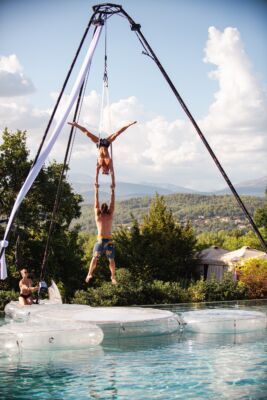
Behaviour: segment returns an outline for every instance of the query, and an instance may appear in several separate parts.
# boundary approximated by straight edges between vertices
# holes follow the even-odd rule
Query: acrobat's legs
[[[98,143],[99,142],[99,138],[93,134],[84,127],[80,125],[76,122],[68,122],[68,124],[79,129],[89,137],[94,143]]]
[[[126,127],[123,128],[116,132],[110,135],[107,139],[110,143],[111,143],[123,132],[128,128]]]
[[[88,273],[85,280],[88,284],[89,282],[92,278],[93,277],[93,273],[97,265],[97,263],[99,255],[97,252],[92,258],[89,269]]]
[[[118,136],[132,125],[133,125],[138,121],[134,121],[134,122],[127,125],[122,128],[113,134],[110,135],[107,139],[111,144]]]
[[[87,130],[85,129],[84,133],[85,132],[88,138],[89,137],[96,145],[99,141],[99,138]]]
[[[115,268],[115,263],[114,259],[109,259],[109,266],[111,273],[111,280],[112,284],[115,284],[116,286],[117,281],[116,283]]]

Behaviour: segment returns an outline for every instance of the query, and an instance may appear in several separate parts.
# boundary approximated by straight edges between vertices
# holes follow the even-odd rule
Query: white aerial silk
[[[95,32],[83,63],[72,90],[65,108],[60,116],[55,128],[45,147],[40,154],[35,165],[30,171],[17,197],[11,213],[9,219],[5,232],[4,239],[0,243],[0,249],[4,248],[0,263],[0,279],[4,280],[7,276],[5,253],[5,249],[8,245],[6,239],[10,229],[17,210],[33,183],[50,153],[62,129],[79,93],[82,84],[90,68],[92,58],[102,30],[102,26],[98,26]]]

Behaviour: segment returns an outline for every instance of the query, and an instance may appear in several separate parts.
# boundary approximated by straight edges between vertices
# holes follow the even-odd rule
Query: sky
[[[119,2],[130,16],[142,26],[142,32],[172,80],[177,89],[233,183],[260,178],[267,175],[267,54],[266,50],[267,28],[267,2],[258,0],[123,0]],[[114,14],[107,22],[107,43],[110,107],[104,117],[110,116],[112,133],[127,123],[137,119],[138,123],[122,134],[113,145],[114,161],[117,180],[126,182],[172,184],[203,191],[217,190],[227,186],[223,178],[153,60],[142,54],[142,48],[134,32],[130,30],[128,20]],[[0,133],[6,126],[10,131],[27,130],[27,143],[33,158],[41,140],[57,97],[92,13],[92,6],[98,2],[85,0],[0,0]],[[104,33],[94,55],[79,122],[86,128],[98,135],[104,62]],[[72,173],[85,173],[93,177],[96,161],[96,148],[82,133],[77,132],[72,152],[70,166]],[[90,32],[75,67],[55,121],[65,104],[81,65],[92,36]],[[63,161],[69,130],[66,124],[51,154],[50,160]]]

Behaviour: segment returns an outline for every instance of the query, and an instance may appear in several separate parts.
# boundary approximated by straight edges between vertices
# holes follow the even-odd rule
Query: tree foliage
[[[115,232],[114,237],[116,248],[118,264],[130,270],[134,276],[139,277],[147,281],[159,280],[166,281],[173,281],[186,280],[192,277],[194,273],[195,259],[194,247],[195,245],[195,237],[191,226],[187,224],[183,227],[175,221],[171,210],[168,210],[163,197],[157,195],[151,203],[149,212],[140,224],[133,217],[131,229],[122,227]]]
[[[264,228],[267,233],[267,188],[265,192],[265,197],[266,203],[262,208],[258,208],[255,212],[254,216],[256,224],[260,227]]]
[[[250,231],[245,234],[238,230],[231,231],[207,232],[200,233],[197,237],[197,245],[198,251],[208,247],[214,245],[225,249],[231,251],[235,250],[244,246],[248,246],[259,250],[264,251],[262,247],[261,243],[257,237],[254,232]],[[264,228],[260,228],[260,231],[264,239],[267,240],[267,232]]]
[[[46,279],[53,278],[59,285],[68,301],[76,294],[74,300],[81,303],[99,305],[116,305],[173,303],[183,301],[229,300],[247,297],[266,297],[266,265],[262,263],[245,264],[240,271],[240,281],[235,283],[229,275],[224,278],[222,282],[210,281],[194,281],[196,260],[195,252],[211,245],[217,245],[231,251],[245,245],[261,249],[258,239],[252,232],[235,229],[230,231],[218,230],[218,220],[224,215],[235,217],[239,216],[229,196],[207,196],[185,195],[158,196],[154,198],[134,199],[119,203],[116,208],[115,223],[125,222],[114,231],[113,239],[116,249],[116,262],[118,269],[118,286],[114,287],[110,284],[110,273],[106,257],[99,259],[94,286],[86,291],[84,280],[86,269],[91,261],[93,246],[97,237],[87,232],[81,232],[79,226],[70,228],[72,220],[80,217],[80,208],[81,196],[73,192],[72,188],[64,177],[62,184],[60,207],[54,221],[54,227],[46,273]],[[30,269],[38,279],[62,165],[52,161],[48,166],[44,166],[22,204],[14,222],[9,239],[10,243],[6,253],[9,270],[9,280],[1,283],[3,304],[7,301],[9,294],[12,298],[17,295],[14,291],[3,292],[12,289],[18,290],[19,269],[24,266]],[[11,132],[5,129],[2,136],[3,141],[0,147],[0,220],[6,219],[9,215],[17,195],[32,165],[26,143],[27,138],[26,131]],[[247,198],[251,211],[258,209],[255,213],[256,222],[260,227],[263,236],[267,239],[267,206],[262,204],[262,199]],[[198,235],[197,242],[191,223],[187,222],[192,214],[194,226],[208,216],[216,227],[216,232],[204,232]],[[4,235],[4,224],[0,228],[0,235]],[[93,218],[92,226],[95,231],[95,223]],[[135,211],[135,217],[129,212]],[[212,225],[207,224],[208,231]],[[192,206],[193,213],[189,214]]]
[[[255,259],[249,259],[238,267],[238,271],[239,281],[243,283],[247,289],[248,297],[252,299],[263,298],[267,298],[267,260]]]
[[[9,283],[15,289],[19,275],[17,270],[24,265],[31,270],[38,279],[50,222],[62,165],[52,161],[50,165],[43,167],[29,192],[22,203],[14,221],[9,240],[10,244],[7,250],[7,259],[10,271]],[[80,280],[83,275],[82,252],[77,243],[78,237],[78,230],[69,231],[69,226],[73,218],[78,218],[80,214],[80,208],[81,196],[74,193],[69,183],[64,178],[62,183],[60,207],[56,216],[53,235],[47,267],[47,278],[52,277],[65,282],[69,288],[69,294],[80,286]],[[2,134],[3,142],[0,146],[0,183],[1,219],[8,218],[17,195],[29,171],[32,164],[26,144],[26,132],[9,132],[6,128]],[[0,234],[4,234],[4,228],[2,224]]]
[[[215,231],[216,232],[223,230],[228,231],[239,229],[243,234],[249,231],[250,226],[241,209],[232,195],[220,195],[214,196],[210,195],[188,194],[182,194],[178,193],[164,196],[167,207],[171,209],[175,220],[185,224],[190,221],[196,233]],[[133,198],[126,200],[117,202],[116,207],[116,212],[114,218],[114,226],[125,225],[130,227],[131,221],[131,215],[132,213],[140,224],[144,217],[148,212],[152,199],[148,197],[141,198]],[[81,230],[96,234],[96,230],[94,220],[94,213],[91,205],[83,204],[81,217],[77,221],[81,226]],[[255,210],[264,206],[264,198],[253,196],[242,196],[242,199],[251,215],[255,212]]]

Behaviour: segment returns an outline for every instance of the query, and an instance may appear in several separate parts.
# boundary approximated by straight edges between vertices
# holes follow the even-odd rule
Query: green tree
[[[24,180],[30,167],[30,161],[28,160],[29,152],[26,147],[26,132],[18,131],[14,134],[10,133],[6,128],[2,135],[3,142],[0,146],[0,209],[1,217],[7,216],[14,202],[14,198],[20,190],[21,184]]]
[[[205,232],[202,233],[197,236],[197,247],[199,251],[203,250],[205,248],[209,247],[213,245],[218,246],[230,251],[235,250],[244,246],[248,246],[259,250],[263,250],[258,238],[254,232],[250,231],[244,234],[245,233],[241,231],[236,229],[231,231]],[[267,238],[267,231],[260,227],[260,231],[264,238]]]
[[[264,228],[267,232],[267,190],[266,188],[265,195],[266,199],[266,203],[265,206],[256,210],[254,215],[255,221],[258,226]]]
[[[24,265],[33,271],[36,278],[38,278],[51,217],[62,165],[55,162],[42,168],[36,180],[21,205],[14,222],[9,239],[10,244],[6,253],[10,271],[9,284],[12,288],[17,288],[18,268]],[[50,248],[50,254],[47,265],[47,276],[61,281],[67,286],[66,291],[67,295],[70,295],[81,286],[79,280],[83,279],[84,271],[82,260],[82,249],[78,242],[78,229],[68,230],[72,219],[80,217],[80,204],[82,197],[74,193],[71,186],[64,177],[61,188],[61,197],[60,206],[55,218],[54,230]],[[6,218],[10,213],[17,195],[29,171],[32,162],[29,158],[29,152],[26,145],[26,132],[17,131],[13,133],[5,129],[2,136],[3,142],[0,146],[0,179],[1,217]],[[19,236],[20,240],[19,250],[20,255],[16,266],[15,259],[15,244]],[[0,235],[4,234],[4,228],[2,224]]]
[[[176,222],[173,216],[172,211],[168,209],[162,196],[156,195],[151,204],[149,212],[140,224],[133,218],[131,228],[129,229],[122,227],[115,232],[114,236],[117,252],[117,259],[118,265],[129,269],[137,278],[141,278],[148,281],[152,281],[156,279],[164,281],[183,281],[187,280],[193,276],[195,267],[195,257],[194,248],[196,240],[192,228],[189,223],[183,226]]]

